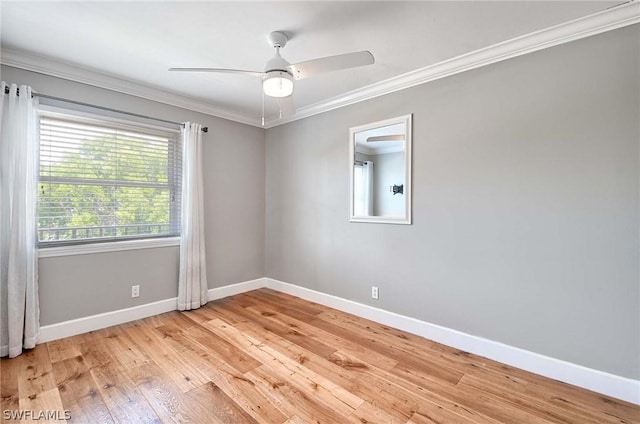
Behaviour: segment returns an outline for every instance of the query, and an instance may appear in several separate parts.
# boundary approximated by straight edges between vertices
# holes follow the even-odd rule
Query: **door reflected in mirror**
[[[355,127],[350,129],[350,154],[349,161],[351,169],[350,200],[350,221],[355,222],[365,222],[411,224],[411,114]]]

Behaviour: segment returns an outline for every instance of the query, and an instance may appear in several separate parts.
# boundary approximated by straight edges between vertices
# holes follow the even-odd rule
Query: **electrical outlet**
[[[375,286],[372,286],[371,293],[371,297],[374,299],[379,299],[379,288]]]
[[[131,296],[132,298],[136,298],[140,296],[140,285],[133,285],[131,288]]]

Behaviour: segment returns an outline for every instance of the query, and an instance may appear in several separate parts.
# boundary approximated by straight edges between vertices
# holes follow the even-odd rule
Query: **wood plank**
[[[53,363],[53,371],[55,375],[57,388],[65,408],[71,411],[71,418],[70,422],[85,423],[113,423],[115,422],[103,400],[99,390],[88,369],[84,363],[82,356],[74,357]]]
[[[115,361],[91,368],[90,372],[101,394],[102,398],[115,421],[119,423],[143,424],[150,423],[160,423],[161,421],[149,404],[145,397],[139,391],[127,375],[126,370]]]
[[[295,415],[294,415],[291,417],[284,423],[282,424],[307,424],[306,422],[302,420],[299,416]]]
[[[221,318],[221,316],[216,310],[215,305],[215,301],[209,302],[205,305],[197,309],[182,312],[184,313],[182,314],[192,321],[198,324],[209,320],[217,318]]]
[[[440,363],[432,363],[429,356],[425,354],[434,342],[428,342],[422,345],[418,336],[410,336],[398,337],[397,330],[387,331],[388,327],[376,325],[365,326],[354,324],[354,320],[344,318],[345,313],[330,313],[332,314],[323,313],[320,318],[311,324],[320,327],[329,332],[340,335],[344,338],[365,346],[378,353],[389,357],[412,369],[429,367],[430,372],[433,377],[455,384],[462,377],[463,373],[456,369]],[[373,327],[378,327],[383,330],[377,331]],[[331,318],[327,322],[327,316]]]
[[[397,365],[397,360],[393,359],[374,350],[365,348],[359,345],[353,343],[353,341],[318,328],[313,325],[278,312],[266,305],[260,305],[260,307],[250,307],[245,309],[256,314],[262,316],[276,324],[291,329],[290,331],[297,336],[309,337],[331,347],[333,350],[327,355],[323,355],[324,352],[316,352],[323,356],[328,357],[338,349],[348,353],[353,356],[367,362],[386,369],[390,369]],[[452,378],[456,383],[461,376],[456,374]],[[295,343],[302,346],[300,342],[296,342],[297,338],[287,338]]]
[[[526,393],[541,399],[557,407],[570,411],[582,411],[587,413],[604,423],[608,422],[621,423],[640,423],[640,407],[636,405],[575,387],[568,384],[535,375],[529,382],[527,386]]]
[[[263,327],[264,331],[276,334],[293,342],[310,351],[323,356],[329,355],[336,350],[336,349],[306,335],[298,330],[290,328],[284,325],[269,320],[267,316],[261,316],[245,309],[234,305],[230,301],[219,305],[219,308],[245,317],[251,321],[257,323]],[[207,322],[202,324],[205,327],[207,327]]]
[[[225,362],[216,352],[210,350],[185,336],[181,331],[171,333],[165,340],[170,346],[180,353],[185,360],[195,365],[229,396],[235,400],[242,408],[259,422],[268,423],[279,423],[286,420],[286,416],[257,390],[254,383]]]
[[[444,402],[441,398],[436,404],[432,402],[436,397],[433,393],[427,392],[421,387],[413,384],[408,384],[403,388],[389,381],[389,375],[376,371],[376,367],[370,364],[364,363],[339,351],[327,359],[319,357],[287,341],[262,334],[254,328],[249,328],[247,323],[237,327],[255,339],[274,347],[291,358],[299,362],[317,374],[322,375],[350,391],[359,393],[361,397],[371,403],[378,404],[380,399],[393,398],[405,399],[410,402],[393,402],[384,406],[385,410],[394,415],[395,419],[404,423],[420,405],[428,404],[435,408],[440,408],[439,404],[445,405],[456,414],[461,410],[481,423],[496,423],[498,422],[469,410],[465,410],[457,404]]]
[[[213,320],[205,323],[207,327],[222,335],[228,340],[248,352],[263,364],[261,368],[267,367],[274,374],[286,380],[302,392],[328,405],[334,410],[338,411],[345,415],[349,414],[364,401],[360,398],[324,377],[311,372],[297,361],[293,360],[267,345],[263,344],[244,333],[218,320]]]
[[[40,414],[46,414],[45,416],[52,417],[47,414],[52,414],[56,422],[73,422],[74,414],[63,407],[61,398],[58,389],[50,389],[28,397],[20,398],[19,405],[19,409],[15,412],[29,415],[23,415],[24,418],[20,420],[20,423],[42,423],[43,421]],[[46,418],[44,422],[51,421]],[[68,416],[69,420],[66,419]]]
[[[286,314],[296,319],[308,322],[317,317],[324,310],[319,308],[314,308],[307,302],[300,304],[290,301],[288,302],[281,297],[275,295],[265,290],[258,290],[242,294],[255,300],[255,306],[261,306],[268,305],[282,313]]]
[[[354,378],[353,384],[357,387],[357,391],[363,394],[366,400],[376,407],[399,419],[408,420],[420,409],[435,410],[443,409],[454,416],[461,416],[466,418],[471,422],[487,424],[497,424],[499,421],[477,411],[471,407],[451,400],[425,388],[421,385],[401,378],[389,371],[374,367],[369,367],[367,372],[361,373]],[[447,387],[451,390],[455,389],[454,385],[442,382],[435,382],[436,387]]]
[[[201,423],[210,422],[215,423],[220,422],[212,419],[208,421],[207,411],[201,406],[196,405],[185,397],[182,392],[176,387],[168,376],[163,372],[159,366],[152,362],[149,362],[128,370],[128,374],[133,382],[146,399],[162,422],[167,423],[171,422],[178,423],[192,422]]]
[[[129,369],[148,363],[150,359],[143,346],[138,346],[126,333],[123,326],[116,326],[105,330],[105,335],[102,339],[106,349],[117,359],[124,368]]]
[[[328,359],[315,354],[285,339],[273,334],[266,334],[254,326],[244,323],[237,326],[239,330],[253,338],[255,340],[268,345],[282,354],[312,371],[317,374],[321,375],[342,387],[347,388],[351,388],[353,381],[358,373],[367,372],[368,366],[341,366]],[[333,355],[339,354],[335,351]]]
[[[543,410],[563,410],[562,414],[572,418],[582,417],[578,422],[593,422],[595,415],[587,411],[591,408],[588,404],[578,405],[574,404],[567,400],[552,396],[551,388],[557,389],[566,385],[569,389],[568,397],[576,388],[554,381],[484,358],[446,346],[434,343],[432,350],[438,354],[437,358],[426,352],[426,356],[430,357],[430,362],[447,364],[445,365],[458,368],[466,374],[464,378],[472,378],[476,381],[489,382],[496,390],[509,395],[514,402],[518,403],[520,398],[524,397]],[[615,418],[603,416],[595,417],[595,422],[607,423],[611,422],[620,423]]]
[[[18,370],[21,368],[20,363],[23,359],[23,355],[13,358],[4,358],[0,359],[0,409],[3,411],[11,411],[19,409]]]
[[[298,309],[309,314],[315,315],[331,309],[323,305],[296,297],[274,290],[265,288],[253,291],[247,293],[249,294],[262,295],[267,295],[277,301],[278,303],[287,305]]]
[[[84,341],[79,344],[79,351],[88,369],[101,366],[117,360],[115,356],[111,354],[110,350],[106,346],[102,337],[97,337],[90,341]]]
[[[221,307],[223,305],[228,302],[228,298],[223,298],[208,303],[204,306],[189,313],[197,315],[194,319],[202,321],[198,322],[204,322],[213,319],[220,319],[231,325],[249,321],[249,319],[243,316],[238,315],[231,311],[228,311]]]
[[[248,371],[262,364],[241,349],[231,344],[216,334],[201,327],[194,327],[182,332],[185,336],[216,352],[225,362],[237,370],[241,373]]]
[[[513,391],[497,384],[493,384],[492,380],[481,379],[470,375],[465,375],[461,380],[459,384],[460,388],[470,387],[485,393],[489,393],[499,397],[519,406],[523,410],[540,417],[556,422],[561,422],[581,424],[599,424],[603,423],[602,418],[595,418],[587,412],[583,411],[570,410],[545,402],[525,393]],[[611,420],[610,422],[620,422]]]
[[[171,378],[176,386],[183,392],[187,392],[208,382],[206,376],[201,373],[199,369],[191,364],[183,360],[179,354],[164,343],[161,333],[151,326],[145,325],[141,322],[133,322],[123,326],[124,331],[137,346],[144,346],[146,355],[157,364],[162,364],[163,372]]]
[[[37,346],[33,349],[26,351],[19,357],[19,361],[12,360],[17,367],[18,386],[19,396],[19,409],[24,410],[41,411],[65,411],[58,389],[49,355],[47,346],[43,344]]]
[[[601,395],[519,369],[466,352],[461,351],[441,344],[434,343],[432,350],[438,352],[439,360],[444,361],[451,366],[459,368],[467,375],[496,384],[511,392],[519,392],[530,396],[554,408],[560,408],[571,414],[584,415],[597,422],[607,423],[611,422],[616,423],[626,420],[631,422],[640,421],[640,411],[637,406],[620,400],[615,400],[606,396]]]
[[[333,332],[346,332],[361,337],[365,340],[374,341],[379,349],[387,349],[392,346],[392,351],[384,350],[380,351],[395,358],[399,355],[411,355],[414,357],[433,359],[431,358],[438,355],[430,355],[433,346],[435,342],[396,329],[339,311],[330,310],[318,315],[317,319],[334,325]],[[456,369],[454,368],[442,363],[443,368]],[[328,325],[320,322],[319,326],[325,327]],[[458,380],[460,376],[458,371]],[[316,325],[315,321],[312,325]]]
[[[424,396],[431,398],[441,407],[473,420],[478,420],[480,415],[483,421],[491,420],[499,422],[538,423],[550,423],[550,421],[534,415],[520,408],[508,401],[500,402],[492,395],[472,388],[447,385],[433,380],[429,375],[415,371],[413,372],[388,372],[385,377],[390,381],[405,387],[417,387]],[[466,412],[472,413],[469,417]]]
[[[439,409],[439,410],[423,412],[416,412],[406,424],[439,424],[443,423],[452,424],[472,424],[473,422],[467,419],[460,416],[453,416],[447,415],[446,417],[442,417],[440,413],[444,411],[443,409]]]
[[[142,321],[145,325],[149,325],[153,327],[163,326],[171,324],[176,326],[182,329],[190,328],[193,326],[197,325],[197,322],[189,318],[191,316],[187,313],[183,313],[178,311],[173,311],[153,316],[146,318]]]
[[[405,347],[405,349],[414,353],[418,353],[432,349],[435,342],[413,334],[379,323],[344,312],[328,308],[315,318],[338,324],[342,324],[345,328],[349,328],[359,333],[366,334],[379,338],[383,338]]]
[[[314,397],[309,395],[301,390],[289,380],[273,374],[270,369],[267,369],[262,366],[245,373],[245,377],[251,380],[257,389],[274,404],[284,411],[286,415],[290,416],[297,415],[306,423],[340,423],[343,419],[342,415],[324,403],[319,401]]]
[[[48,342],[47,346],[51,362],[53,363],[81,355],[80,349],[81,337],[76,336]]]
[[[368,402],[365,402],[350,414],[347,418],[348,422],[356,424],[360,424],[364,423],[371,424],[403,424],[407,422],[405,418],[398,418],[389,414],[383,410],[375,406]]]
[[[380,399],[391,395],[380,388],[385,382],[379,381],[380,385],[376,385],[371,379],[363,383],[359,377],[370,373],[370,366],[337,351],[332,355],[342,355],[340,361],[323,358],[308,351],[286,340],[274,335],[267,335],[245,323],[237,327],[256,340],[267,344],[314,373],[322,376],[345,389],[351,392],[356,393],[363,399],[370,403],[379,403]],[[402,402],[385,406],[389,411],[389,416],[393,416],[395,421],[404,423],[411,416],[412,410],[425,401],[406,390],[396,386],[392,386],[386,389],[393,391],[395,397],[400,398],[410,397],[413,403]]]
[[[225,304],[229,304],[229,303],[233,304],[238,307],[243,308],[249,307],[251,306],[255,306],[255,301],[246,295],[248,293],[243,293],[238,295],[220,299],[221,303]]]
[[[209,413],[207,417],[213,417],[223,423],[257,423],[259,422],[246,412],[217,386],[214,383],[210,382],[202,386],[189,391],[185,396],[194,402],[203,405]]]

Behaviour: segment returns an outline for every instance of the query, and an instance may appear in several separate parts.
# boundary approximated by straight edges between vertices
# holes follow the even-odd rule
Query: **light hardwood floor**
[[[90,333],[43,344],[17,358],[0,360],[2,410],[68,410],[74,423],[151,423],[155,422],[234,423],[409,423],[413,424],[528,423],[574,423],[581,424],[640,423],[640,407],[577,388],[460,351],[382,325],[274,291],[263,289],[209,303],[199,310],[184,313],[173,312]]]

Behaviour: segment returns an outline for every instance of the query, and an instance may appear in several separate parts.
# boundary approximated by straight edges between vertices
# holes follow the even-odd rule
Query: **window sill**
[[[77,245],[49,247],[43,247],[38,250],[38,258],[43,258],[89,254],[144,249],[165,247],[180,246],[180,237],[171,237],[169,238],[162,238],[135,240],[130,240]]]

